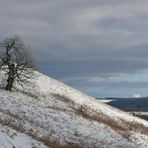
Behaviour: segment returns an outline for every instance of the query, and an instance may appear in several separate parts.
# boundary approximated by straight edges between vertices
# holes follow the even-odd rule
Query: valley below
[[[128,113],[143,119],[148,120],[148,97],[145,97],[141,98],[111,98],[99,99],[101,100],[107,104],[120,109],[126,112],[128,112]]]

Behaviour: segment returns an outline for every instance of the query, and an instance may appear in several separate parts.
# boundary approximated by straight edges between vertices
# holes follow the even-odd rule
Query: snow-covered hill
[[[118,147],[127,148],[144,148],[148,147],[148,122],[144,120],[135,117],[124,112],[107,105],[72,88],[62,83],[35,71],[35,76],[32,81],[32,85],[26,87],[26,89],[22,89],[21,87],[17,86],[18,91],[11,92],[11,93],[1,89],[0,92],[0,148],[7,147],[5,148],[13,147],[20,148],[20,145],[28,145],[26,147],[31,147],[33,145],[37,147],[59,147],[57,148],[66,147],[83,147],[87,148],[91,147],[104,148],[120,148]],[[1,137],[5,137],[3,141]]]

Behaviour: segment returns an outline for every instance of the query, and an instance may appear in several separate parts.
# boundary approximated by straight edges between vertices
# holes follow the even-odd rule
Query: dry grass
[[[83,106],[77,104],[73,101],[67,97],[57,94],[51,94],[56,98],[57,98],[62,101],[63,101],[68,104],[69,104],[69,108],[70,106],[75,112],[78,116],[81,116],[88,120],[97,121],[95,122],[103,123],[111,128],[117,132],[125,138],[127,138],[127,140],[130,136],[130,131],[136,131],[141,133],[148,134],[148,128],[146,127],[142,124],[135,122],[128,122],[121,119],[114,119],[106,115],[101,112],[99,113],[95,111],[91,108],[88,106],[83,105]]]
[[[126,126],[125,126],[114,119],[111,118],[107,116],[102,113],[98,113],[94,111],[91,111],[91,109],[85,106],[80,106],[76,113],[78,114],[76,115],[80,115],[85,118],[89,120],[94,121],[101,123],[103,123],[111,128],[117,132],[125,138],[128,138],[130,135],[126,132],[127,130]],[[90,113],[93,112],[93,114]],[[92,112],[87,112],[90,111]]]
[[[143,134],[148,134],[148,127],[146,127],[141,123],[142,124],[132,121],[133,122],[122,121],[125,123],[123,124],[130,125],[129,127],[130,129],[131,130],[139,132]]]
[[[144,134],[148,134],[148,127],[146,127],[142,124],[135,122],[128,122],[124,120],[121,119],[117,120],[110,117],[102,113],[94,112],[96,111],[91,111],[92,110],[88,107],[86,106],[82,106],[77,110],[77,114],[83,116],[83,117],[88,119],[91,120],[103,123],[107,125],[112,128],[112,129],[116,131],[123,136],[123,137],[128,139],[130,136],[130,132],[128,131],[136,131]],[[94,115],[91,115],[90,111],[94,113],[92,114]]]
[[[37,135],[33,129],[26,130],[23,126],[23,124],[18,123],[17,125],[16,122],[11,118],[7,118],[6,120],[0,121],[0,125],[1,123],[2,125],[10,127],[18,132],[27,134],[28,135],[33,138],[33,139],[38,141],[51,148],[84,148],[87,146],[83,146],[83,144],[68,143],[64,144],[63,145],[59,143],[59,139],[55,139],[57,138],[54,139],[52,136],[52,132],[50,133],[49,134],[49,135],[41,137],[37,137]]]
[[[59,141],[60,138],[55,138],[54,135],[55,134],[54,131],[51,130],[48,135],[42,137],[38,137],[38,136],[37,132],[33,130],[33,128],[26,129],[24,125],[25,125],[25,122],[23,120],[19,119],[17,115],[13,115],[13,118],[8,112],[7,117],[6,117],[2,120],[1,118],[0,120],[0,124],[5,125],[3,126],[7,126],[17,131],[17,132],[24,133],[28,135],[33,138],[33,139],[38,141],[42,143],[51,148],[85,148],[86,146],[80,142],[79,144],[73,143],[64,142],[67,144],[61,144]]]
[[[51,141],[50,143],[49,139],[44,138],[42,141],[42,143],[43,143],[51,148],[86,148],[86,145],[80,144],[71,143],[63,144],[64,145],[61,144],[57,141]],[[93,147],[95,148],[94,145]],[[89,148],[88,146],[87,148]],[[91,147],[90,146],[90,148],[91,148]]]
[[[74,106],[76,103],[67,97],[62,95],[58,94],[51,93],[50,95],[51,95],[55,98],[61,101],[62,101],[70,106]]]
[[[128,136],[126,132],[124,132],[128,130],[123,126],[113,119],[112,119],[109,117],[100,112],[100,113],[97,112],[93,110],[90,107],[83,105],[84,106],[80,105],[76,104],[76,103],[67,97],[57,94],[52,94],[52,96],[59,100],[60,100],[68,104],[73,110],[78,116],[82,116],[84,118],[88,120],[95,121],[100,123],[104,123],[104,124],[109,126],[110,127],[114,130],[121,134],[122,136],[126,137]]]
[[[127,138],[127,140],[130,136],[129,131],[137,131],[143,133],[148,133],[148,128],[141,124],[134,122],[129,122],[122,120],[116,120],[108,116],[101,112],[99,113],[95,111],[91,108],[88,106],[82,106],[74,102],[67,97],[59,95],[60,94],[52,94],[54,97],[66,103],[72,108],[76,115],[81,116],[86,119],[91,121],[95,121],[101,123],[103,123],[111,128],[115,131],[117,132],[125,138]],[[4,125],[8,126],[14,129],[19,132],[21,132],[27,134],[33,138],[34,139],[43,143],[51,148],[84,148],[86,147],[85,143],[81,143],[81,140],[79,144],[73,143],[68,143],[68,142],[64,145],[63,143],[63,145],[59,143],[59,139],[53,138],[55,133],[53,132],[52,132],[47,135],[43,137],[38,137],[36,131],[35,131],[32,129],[26,130],[24,126],[23,122],[19,117],[18,115],[14,115],[11,113],[5,112],[7,111],[0,110],[2,112],[4,112],[4,114],[8,114],[11,118],[8,118],[8,117],[4,120],[0,119],[0,123]],[[92,146],[95,148],[95,145]]]

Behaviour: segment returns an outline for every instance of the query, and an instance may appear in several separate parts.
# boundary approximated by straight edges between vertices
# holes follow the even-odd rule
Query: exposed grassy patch
[[[123,121],[124,124],[129,125],[130,125],[129,128],[134,131],[137,131],[143,134],[148,134],[148,128],[146,127],[141,123],[141,124],[134,121],[131,122]]]
[[[62,95],[58,94],[51,93],[52,96],[57,99],[61,101],[62,101],[70,106],[74,106],[76,103],[67,97]]]
[[[127,130],[126,126],[125,126],[121,123],[118,122],[120,121],[115,121],[117,120],[111,118],[106,115],[105,115],[102,113],[101,112],[99,113],[96,112],[91,110],[89,107],[84,106],[80,106],[77,110],[77,115],[80,115],[85,118],[89,120],[95,121],[101,123],[103,123],[111,128],[120,134],[125,138],[128,138],[130,135],[126,132]]]
[[[68,106],[72,108],[72,110],[76,115],[81,116],[86,119],[91,121],[95,121],[101,123],[103,123],[114,130],[115,131],[116,131],[125,138],[127,138],[127,140],[130,136],[129,131],[137,131],[143,133],[148,133],[148,128],[141,124],[134,122],[128,122],[123,120],[117,119],[119,120],[110,117],[101,112],[97,112],[95,111],[91,108],[89,106],[76,104],[76,103],[67,97],[57,94],[52,94],[55,98],[67,103]],[[33,138],[34,139],[43,143],[48,146],[52,148],[85,148],[86,146],[86,144],[85,143],[81,143],[81,141],[80,140],[78,144],[76,143],[68,143],[65,139],[65,144],[62,145],[59,141],[59,139],[53,138],[55,133],[49,131],[49,134],[45,136],[41,137],[39,137],[37,131],[34,131],[34,128],[26,129],[24,120],[31,123],[31,124],[35,124],[25,118],[24,117],[22,121],[18,115],[7,111],[1,110],[0,111],[10,116],[10,118],[8,118],[8,117],[2,120],[0,118],[0,123],[7,126],[11,127],[17,131],[27,134]],[[95,144],[93,145],[91,145],[95,148]],[[35,126],[39,126],[41,125],[37,125]],[[32,127],[34,126],[29,126]]]
[[[76,104],[76,103],[67,97],[57,94],[51,94],[56,98],[57,98],[62,101],[63,101],[68,104],[69,104],[69,108],[70,107],[74,110],[76,114],[85,118],[88,120],[97,121],[95,122],[103,123],[111,128],[117,132],[125,138],[129,139],[128,138],[130,137],[130,132],[128,131],[136,131],[141,133],[148,134],[148,128],[146,127],[142,124],[135,122],[128,122],[121,119],[115,119],[108,116],[101,112],[99,113],[95,111],[91,108],[89,106],[83,105],[84,106],[80,105]]]
[[[49,129],[48,128],[49,132],[47,135],[45,135],[40,137],[40,135],[39,137],[37,131],[33,129],[33,126],[39,126],[39,127],[41,126],[34,123],[30,123],[32,124],[33,124],[33,125],[26,128],[25,126],[26,122],[29,122],[27,121],[22,120],[18,117],[20,116],[9,114],[9,112],[7,112],[3,111],[6,116],[5,115],[3,119],[0,119],[0,124],[5,125],[3,126],[7,126],[17,131],[17,132],[24,133],[28,135],[33,138],[33,139],[38,141],[42,143],[51,148],[86,148],[86,144],[80,141],[78,142],[80,143],[70,143],[66,141],[65,140],[65,144],[61,144],[59,141],[60,138],[55,137],[55,132]],[[93,145],[94,148],[97,146]]]

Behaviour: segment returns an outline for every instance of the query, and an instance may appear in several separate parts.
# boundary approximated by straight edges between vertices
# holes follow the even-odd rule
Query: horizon
[[[43,1],[37,0],[35,2],[32,0],[21,1],[17,0],[10,1],[6,0],[0,0],[0,13],[1,22],[0,33],[0,41],[15,34],[20,35],[27,45],[31,45],[36,58],[39,71],[45,74],[61,81],[91,96],[104,98],[105,97],[143,97],[148,96],[148,35],[147,29],[148,27],[148,8],[147,10],[148,0],[130,0],[132,1],[124,0],[105,0],[107,1],[99,0],[74,0],[76,1],[68,0],[41,0]]]

